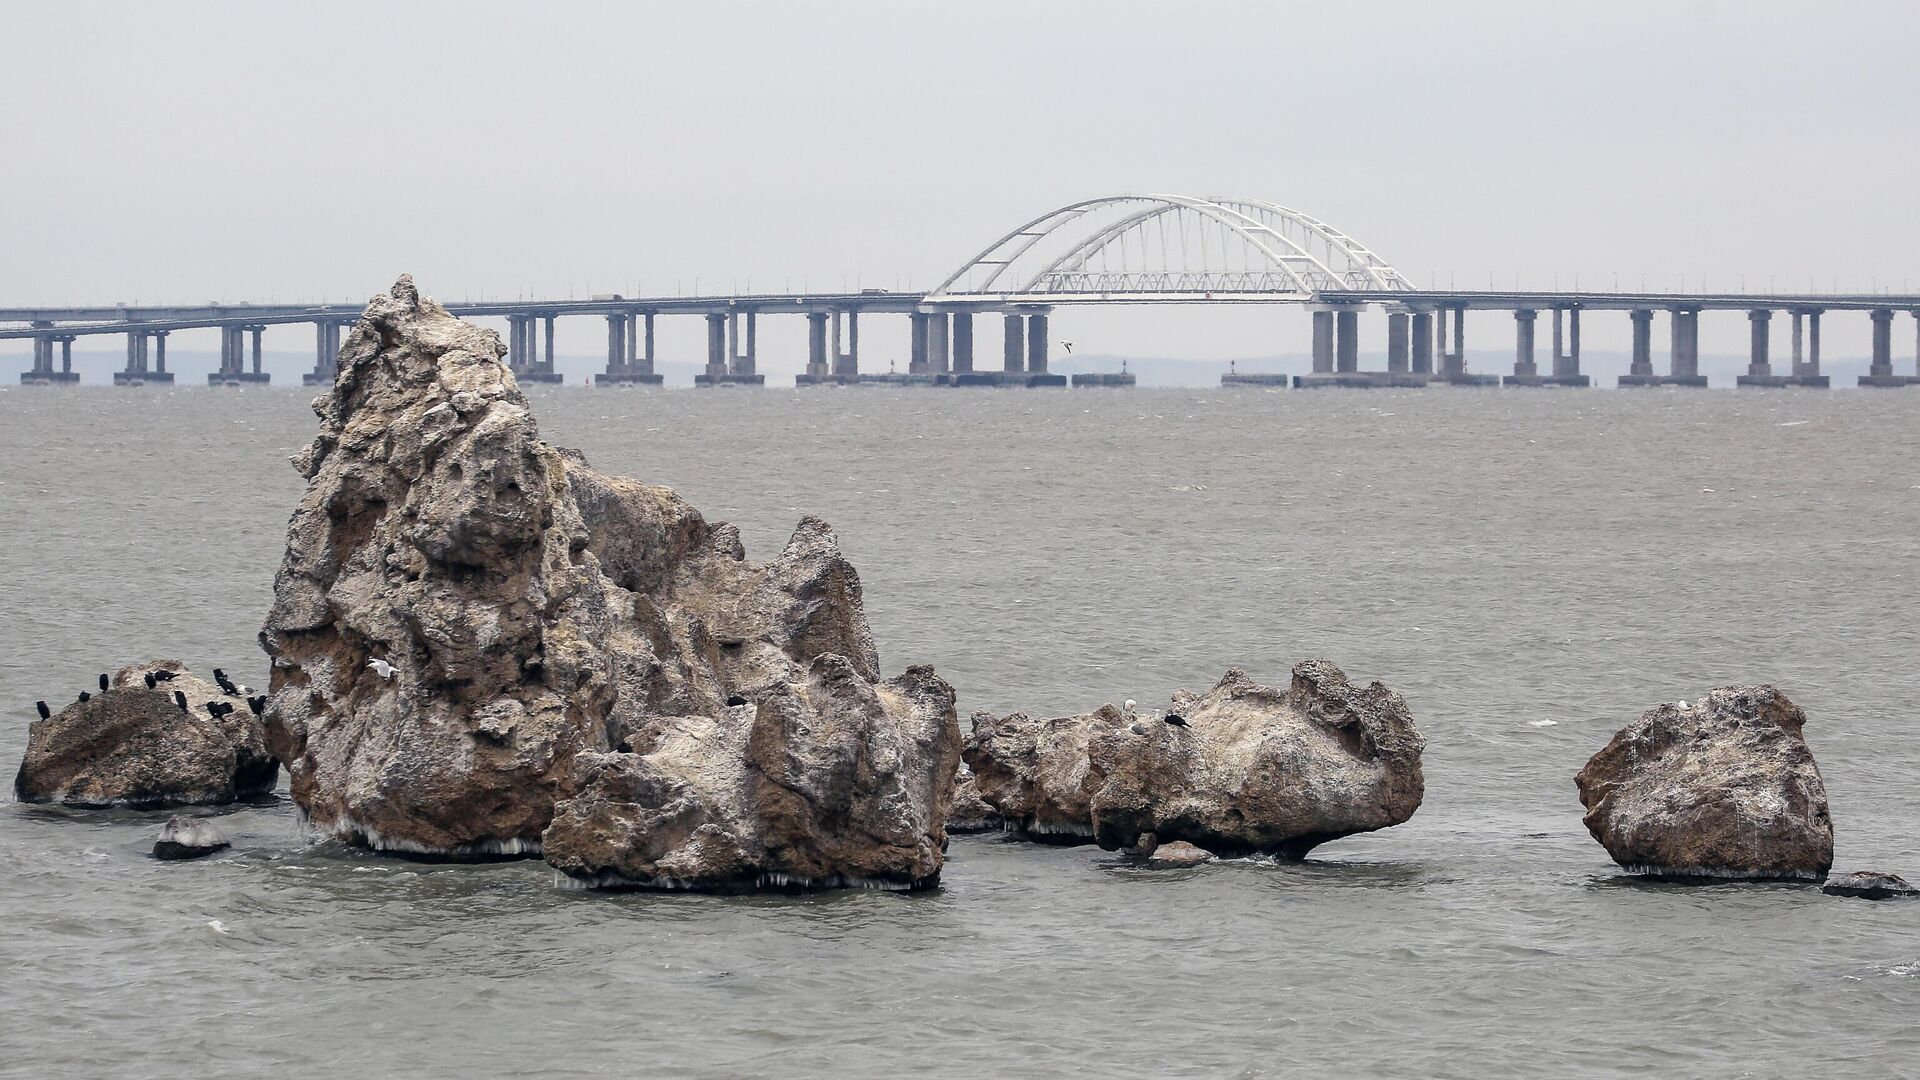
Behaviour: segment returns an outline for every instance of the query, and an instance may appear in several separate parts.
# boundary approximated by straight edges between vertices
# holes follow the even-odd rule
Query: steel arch
[[[1109,196],[1069,204],[1032,219],[1007,233],[947,277],[926,299],[931,302],[992,299],[1003,302],[1113,301],[1122,302],[1234,299],[1311,300],[1324,291],[1403,291],[1413,286],[1371,250],[1317,218],[1266,200],[1153,194]],[[1183,260],[1190,255],[1184,228],[1189,217],[1200,225],[1201,266],[1168,267],[1167,221],[1176,220],[1182,229],[1180,247]],[[1151,225],[1160,229],[1162,265],[1155,271],[1145,239]],[[1094,227],[1079,232],[1073,223],[1092,215]],[[1230,266],[1233,244],[1240,245],[1241,267]],[[1217,231],[1218,261],[1208,244],[1209,230]],[[1059,244],[1062,250],[1033,255],[1044,244]],[[1108,221],[1102,211],[1127,210]],[[1121,265],[1117,271],[1110,268],[1116,254]],[[1128,250],[1128,236],[1138,241]]]

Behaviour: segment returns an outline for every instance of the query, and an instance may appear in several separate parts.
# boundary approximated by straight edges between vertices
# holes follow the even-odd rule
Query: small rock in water
[[[1215,860],[1215,854],[1184,841],[1175,841],[1170,843],[1157,846],[1148,858],[1147,864],[1149,868],[1158,869],[1188,868]]]
[[[230,846],[230,839],[220,827],[206,820],[174,814],[163,827],[153,849],[154,858],[165,860],[184,860],[204,857]]]
[[[1861,871],[1830,879],[1822,888],[1822,892],[1829,895],[1879,900],[1920,895],[1920,890],[1911,885],[1898,875],[1867,871]]]

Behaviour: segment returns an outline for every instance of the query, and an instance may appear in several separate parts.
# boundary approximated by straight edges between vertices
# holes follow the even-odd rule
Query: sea
[[[235,836],[232,850],[201,862],[159,863],[148,854],[165,813],[77,812],[0,803],[0,1075],[26,1077],[1176,1078],[1903,1077],[1920,1074],[1920,904],[1840,899],[1800,884],[1654,884],[1623,875],[1583,827],[1573,774],[1643,709],[1728,684],[1773,682],[1804,708],[1837,831],[1836,869],[1920,873],[1920,391],[1367,391],[791,389],[598,389],[530,387],[543,435],[610,471],[673,486],[710,518],[737,523],[753,558],[772,557],[804,513],[831,521],[861,578],[884,669],[930,663],[958,689],[961,712],[1062,714],[1211,687],[1230,666],[1283,685],[1295,661],[1319,656],[1404,693],[1425,740],[1426,802],[1408,824],[1327,844],[1297,865],[1253,858],[1157,872],[1092,847],[1040,847],[995,835],[954,838],[938,891],[742,897],[566,891],[538,860],[461,866],[411,862],[304,839],[287,798],[211,812]],[[0,388],[0,763],[18,762],[37,698],[62,706],[104,671],[162,656],[263,686],[268,670],[256,639],[301,482],[286,460],[314,434],[310,390]]]

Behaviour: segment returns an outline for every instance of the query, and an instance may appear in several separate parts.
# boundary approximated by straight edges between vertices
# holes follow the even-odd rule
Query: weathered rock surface
[[[718,887],[776,874],[823,882],[872,874],[910,885],[936,876],[959,739],[949,688],[924,670],[882,685],[857,577],[825,522],[805,518],[781,555],[765,565],[748,562],[734,527],[708,521],[670,490],[594,472],[579,454],[543,443],[496,334],[458,321],[404,278],[370,305],[342,352],[334,392],[316,403],[322,431],[294,463],[310,484],[293,520],[262,643],[274,660],[268,734],[288,765],[293,795],[318,830],[375,848],[456,857],[545,852],[566,872],[590,883]],[[375,658],[393,665],[391,679],[368,669]]]
[[[230,847],[230,839],[225,831],[212,822],[175,814],[163,827],[154,845],[153,857],[163,860],[186,860],[204,857]]]
[[[1920,896],[1920,891],[1897,875],[1868,871],[1860,871],[1829,879],[1822,887],[1822,892],[1830,895],[1878,900]]]
[[[1217,857],[1212,853],[1182,840],[1156,846],[1147,857],[1147,867],[1155,869],[1172,869],[1189,868],[1213,861]]]
[[[112,676],[108,690],[89,689],[90,697],[30,726],[27,749],[15,781],[16,796],[25,803],[55,803],[78,808],[126,807],[143,809],[228,803],[271,792],[278,778],[278,763],[269,752],[263,725],[244,700],[194,676],[181,661],[164,659],[125,667]],[[149,672],[170,672],[173,677],[146,687]],[[208,704],[231,711],[217,718],[208,712]],[[184,694],[188,705],[184,713],[173,695]]]
[[[1180,691],[1165,714],[1138,714],[1109,705],[1087,715],[1037,721],[1019,712],[1001,720],[980,713],[963,755],[976,774],[982,798],[1028,835],[1090,837],[1108,850],[1128,849],[1145,833],[1164,843],[1184,840],[1216,853],[1270,852],[1297,859],[1327,840],[1399,824],[1412,816],[1423,797],[1422,740],[1401,697],[1379,683],[1356,689],[1331,661],[1312,660],[1296,664],[1288,690],[1259,685],[1235,668],[1203,696]]]
[[[981,798],[976,778],[963,760],[959,765],[952,803],[947,818],[947,831],[949,835],[994,832],[1003,829],[1003,821],[998,812]]]
[[[1575,776],[1588,829],[1618,863],[1633,873],[1678,877],[1824,880],[1832,862],[1833,832],[1824,785],[1802,733],[1806,714],[1773,686],[1719,687],[1698,701],[1656,705],[1619,733]]]

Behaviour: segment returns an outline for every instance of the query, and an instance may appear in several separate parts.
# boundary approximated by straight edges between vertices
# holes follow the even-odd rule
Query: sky
[[[1920,290],[1920,26],[1910,2],[1323,3],[767,3],[1,3],[10,47],[0,70],[0,303],[361,300],[407,270],[441,299],[858,287],[927,288],[1001,233],[1056,206],[1100,195],[1162,191],[1256,196],[1304,209],[1362,240],[1419,285],[1765,290]],[[1094,353],[1200,359],[1298,353],[1308,346],[1307,318],[1298,309],[1062,310],[1053,328]],[[802,320],[763,321],[762,370],[797,371],[805,361]],[[905,318],[863,324],[863,362],[905,354]],[[1747,323],[1737,312],[1702,323],[1702,350],[1741,351]],[[689,319],[662,321],[661,353],[698,360],[703,330]],[[1828,316],[1828,355],[1866,349],[1866,318]],[[562,321],[561,352],[605,351],[603,323]],[[1625,348],[1627,320],[1590,317],[1589,348]],[[1509,345],[1512,331],[1486,317],[1471,324],[1469,346]],[[311,348],[310,329],[272,334],[269,349]],[[1913,328],[1903,322],[1895,355],[1912,357]],[[1377,318],[1366,349],[1385,347]]]

